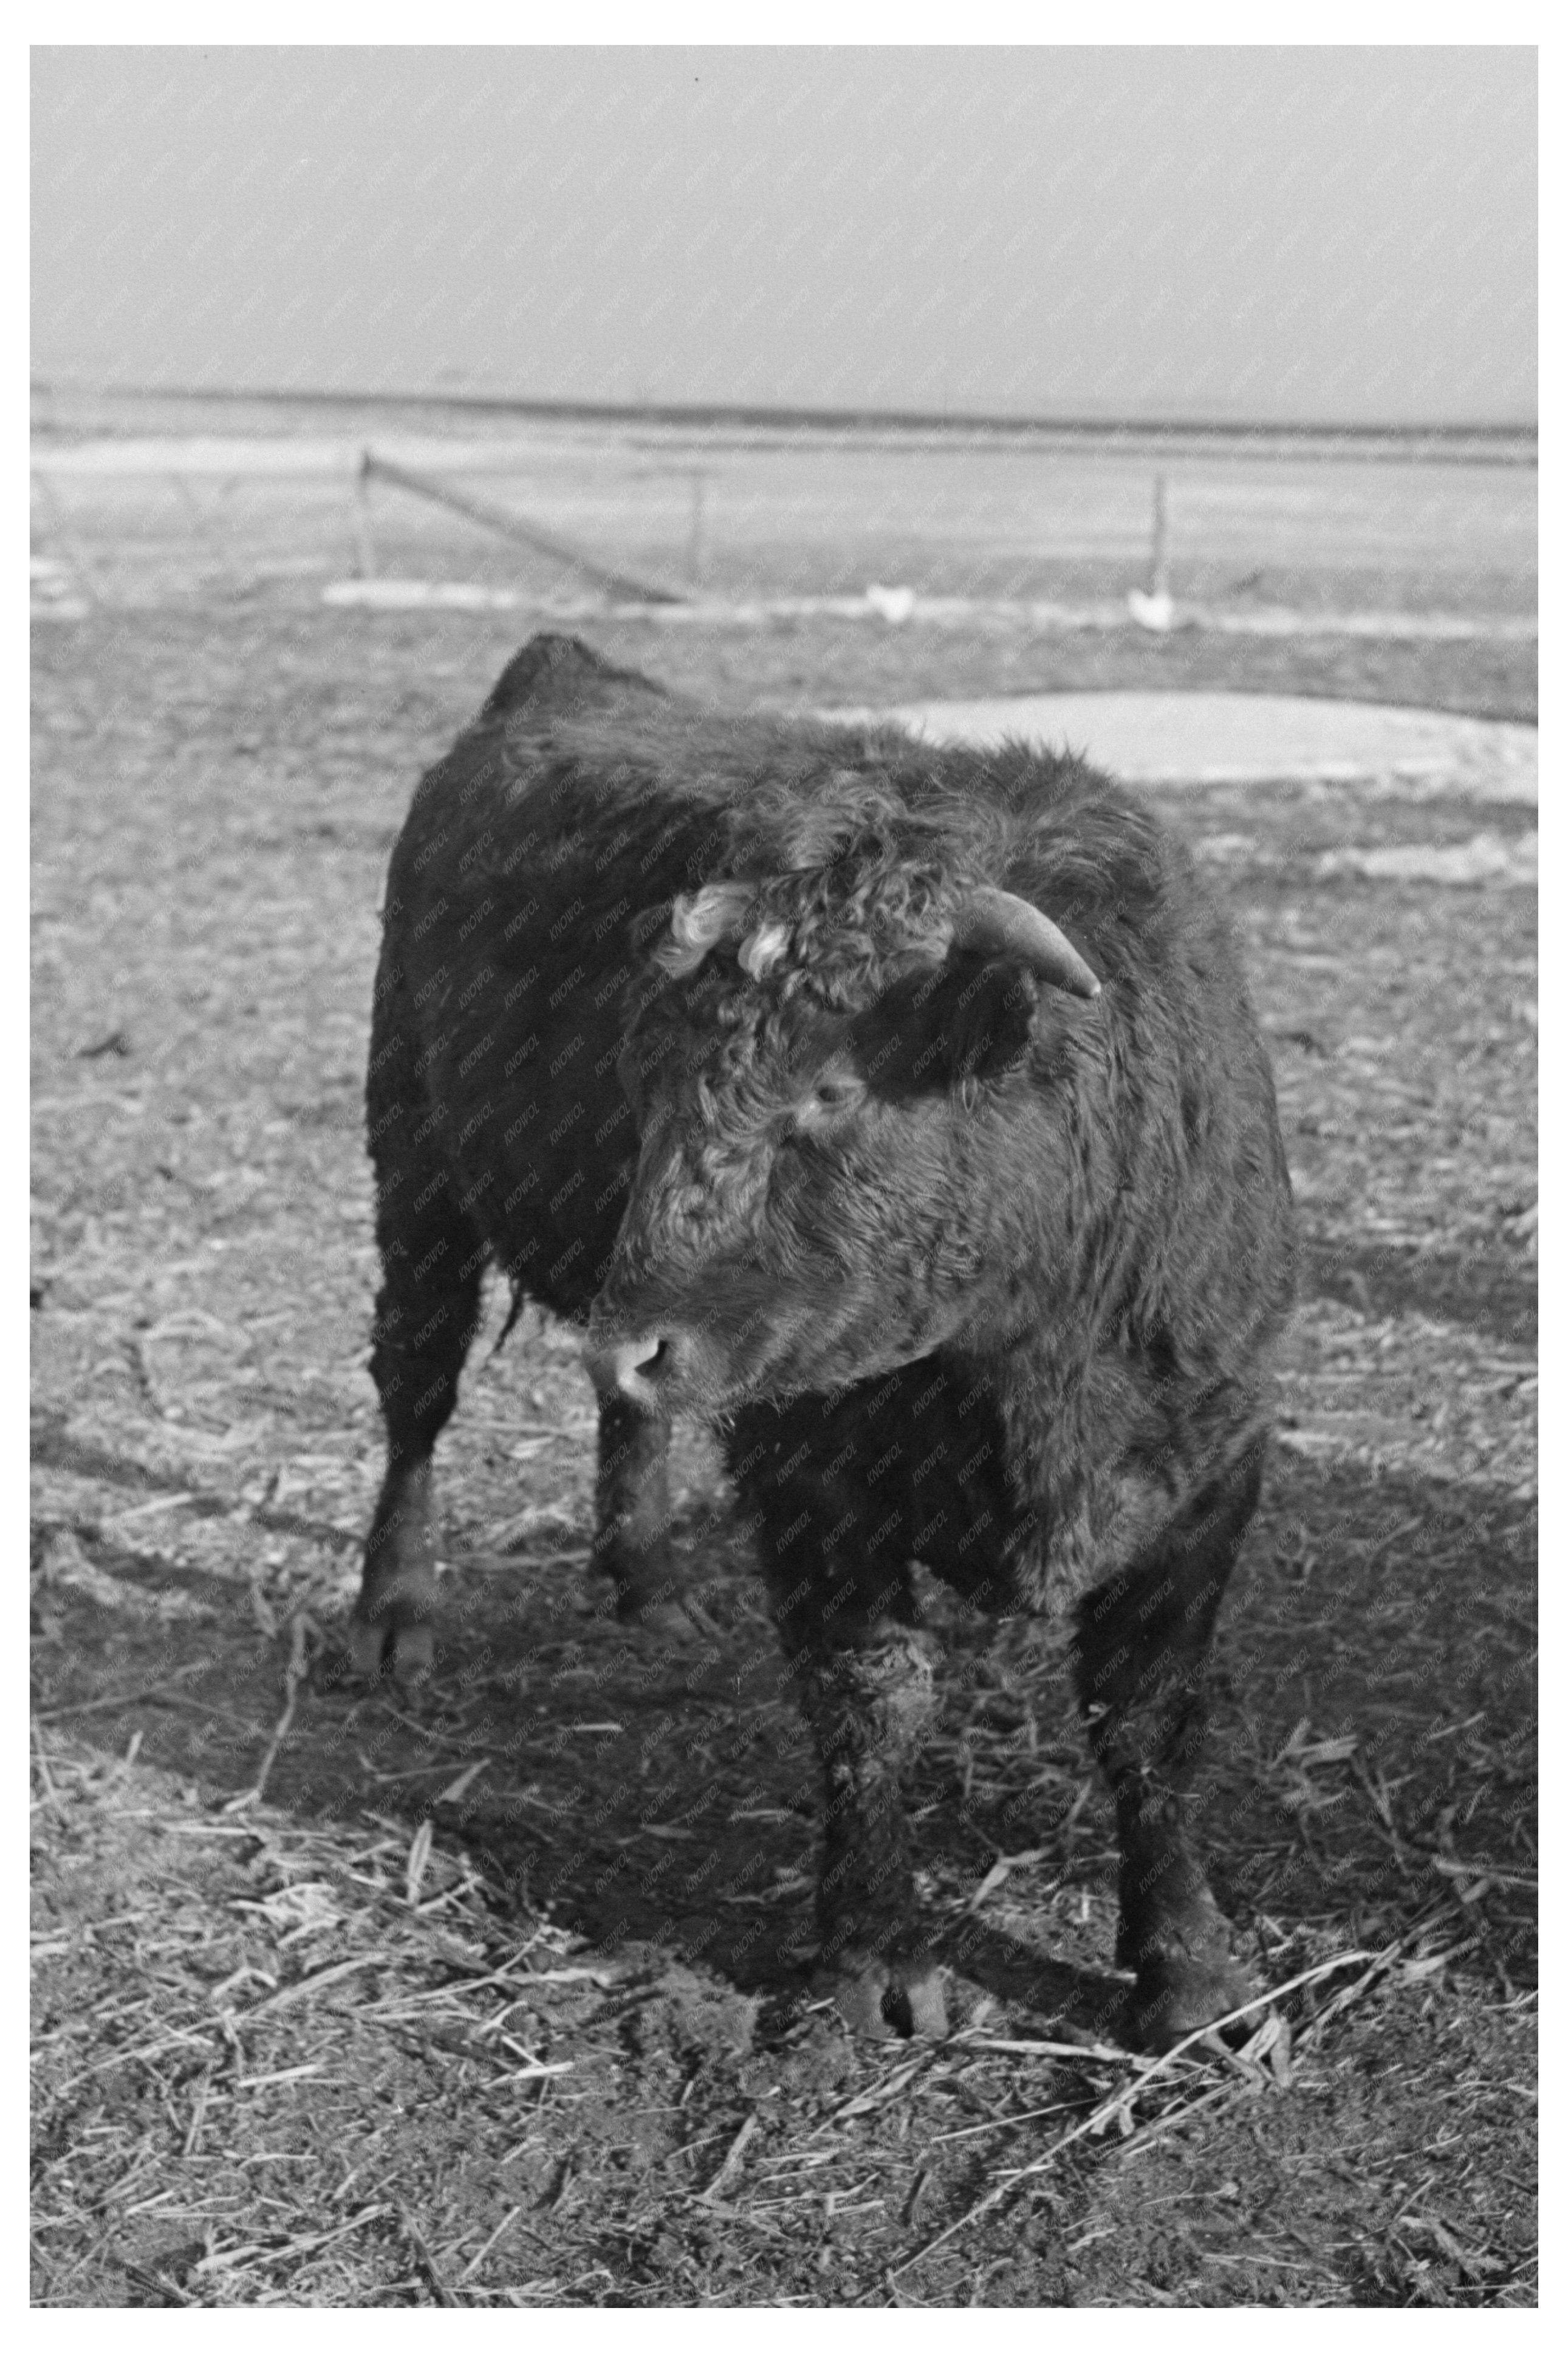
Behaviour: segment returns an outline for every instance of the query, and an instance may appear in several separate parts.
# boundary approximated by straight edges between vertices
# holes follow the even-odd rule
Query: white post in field
[[[1127,604],[1132,620],[1140,628],[1161,635],[1169,631],[1173,625],[1173,604],[1169,588],[1168,533],[1164,475],[1156,472],[1153,486],[1153,508],[1148,589],[1132,588],[1128,591]]]

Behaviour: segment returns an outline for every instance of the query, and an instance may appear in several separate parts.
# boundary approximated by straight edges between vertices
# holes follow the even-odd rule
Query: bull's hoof
[[[913,2038],[941,2040],[947,2036],[948,2023],[940,1967],[927,1956],[894,1958],[848,1948],[833,1962],[818,1968],[814,1981],[816,1991],[831,1998],[851,2030],[868,2039]]]
[[[1141,1967],[1129,2002],[1130,2038],[1139,2048],[1163,2053],[1188,2036],[1213,2025],[1247,2003],[1251,2005],[1245,2016],[1221,2031],[1227,2041],[1244,2041],[1259,2024],[1267,2005],[1253,1979],[1227,1954],[1202,1958],[1184,1953],[1151,1956]]]
[[[690,1640],[697,1630],[681,1603],[673,1580],[666,1577],[655,1584],[622,1577],[598,1591],[592,1602],[593,1615],[599,1620],[663,1639]]]
[[[613,1613],[618,1625],[665,1640],[691,1641],[696,1630],[690,1618],[674,1595],[663,1594],[652,1596],[617,1596]]]
[[[592,1556],[592,1569],[617,1620],[626,1624],[646,1624],[653,1611],[668,1608],[676,1599],[678,1584],[670,1556],[663,1547],[644,1549],[623,1540],[617,1542],[595,1541]]]
[[[434,1629],[427,1620],[400,1620],[390,1612],[373,1620],[356,1618],[350,1622],[350,1655],[356,1672],[373,1681],[388,1672],[401,1683],[416,1684],[427,1679],[434,1664]]]

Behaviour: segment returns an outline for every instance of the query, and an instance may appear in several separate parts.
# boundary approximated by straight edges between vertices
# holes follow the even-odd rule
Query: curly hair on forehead
[[[846,748],[859,750],[866,765],[826,767],[812,774],[763,775],[726,814],[730,839],[725,866],[736,873],[778,876],[818,874],[835,879],[838,893],[902,866],[932,872],[975,871],[998,844],[1006,822],[996,808],[951,792],[933,792],[917,745],[905,742],[881,748],[873,738],[861,747],[831,746],[840,764]]]
[[[721,862],[726,873],[753,882],[755,895],[740,962],[757,978],[784,966],[778,976],[786,994],[802,987],[833,1004],[861,996],[886,957],[923,948],[936,937],[966,889],[982,879],[1004,827],[997,813],[952,797],[911,807],[885,775],[841,768],[818,782],[810,798],[803,797],[796,779],[764,782],[744,807],[731,813],[729,843]]]
[[[824,761],[781,770],[763,765],[745,797],[715,812],[715,824],[688,870],[701,878],[699,889],[676,893],[668,934],[651,948],[649,965],[664,981],[687,979],[716,953],[710,975],[737,965],[748,982],[767,982],[777,997],[808,997],[840,1011],[868,1001],[904,959],[944,954],[956,906],[1002,850],[1009,820],[967,798],[934,792],[923,775],[909,779],[925,792],[905,797],[887,775],[844,767],[845,745],[834,744],[838,765]]]

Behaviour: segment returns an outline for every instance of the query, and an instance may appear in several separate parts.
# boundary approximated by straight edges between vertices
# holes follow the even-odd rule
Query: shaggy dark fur
[[[1095,1749],[1115,1793],[1123,1853],[1121,1958],[1136,1971],[1135,2029],[1164,2042],[1246,1997],[1184,1817],[1211,1629],[1256,1498],[1268,1415],[1267,1356],[1289,1304],[1295,1245],[1270,1072],[1226,932],[1183,853],[1126,795],[1073,758],[931,748],[900,733],[714,716],[609,666],[576,641],[540,638],[515,657],[473,726],[420,786],[390,870],[368,1093],[384,1271],[373,1362],[390,1440],[358,1615],[361,1657],[417,1673],[430,1662],[434,1553],[429,1453],[453,1404],[488,1259],[524,1294],[588,1324],[601,1409],[598,1556],[630,1615],[666,1592],[664,1449],[669,1414],[689,1409],[716,1420],[825,1762],[829,1806],[820,1907],[825,1968],[847,2014],[869,2031],[940,2029],[941,1987],[918,1930],[897,1778],[929,1709],[932,1666],[908,1569],[916,1558],[997,1610],[1077,1611],[1079,1682]],[[1021,960],[952,946],[954,911],[983,883],[1031,901],[1065,931],[1104,985],[1092,1001],[1042,982]]]

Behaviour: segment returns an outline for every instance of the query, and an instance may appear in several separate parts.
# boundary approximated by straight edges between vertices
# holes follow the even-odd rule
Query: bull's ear
[[[959,1085],[996,1078],[1023,1060],[1034,1035],[1039,1012],[1039,983],[1028,969],[1012,959],[990,962],[973,971],[950,997],[945,1029],[947,1049],[946,1060],[951,1082]]]

